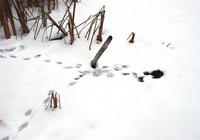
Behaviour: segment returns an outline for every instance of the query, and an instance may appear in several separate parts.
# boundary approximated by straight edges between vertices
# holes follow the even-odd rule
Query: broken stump
[[[99,58],[100,58],[104,51],[105,51],[112,40],[112,36],[109,36],[104,43],[100,49],[97,53],[94,58],[91,62],[91,66],[92,68],[96,68],[97,66],[97,62]]]

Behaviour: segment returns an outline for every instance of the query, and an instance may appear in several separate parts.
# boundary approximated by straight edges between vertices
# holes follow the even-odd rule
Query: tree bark
[[[21,10],[20,7],[16,6],[19,4],[18,1],[19,0],[16,0],[17,4],[13,1],[15,0],[11,0],[12,3],[17,13],[20,23],[22,27],[23,33],[29,33],[30,30],[29,29],[28,25],[25,23],[28,21],[25,21]]]
[[[13,35],[17,35],[16,28],[15,27],[15,23],[13,17],[11,6],[11,4],[9,0],[5,1],[7,2],[7,6],[8,10],[7,8],[8,15],[12,29]]]
[[[45,14],[44,4],[44,0],[41,0],[41,6],[39,7],[41,7],[42,21],[43,27],[46,27],[47,25],[47,20]]]
[[[11,36],[11,34],[8,23],[8,19],[6,11],[6,5],[5,1],[0,1],[0,20],[4,30],[4,34],[6,39],[9,39]]]

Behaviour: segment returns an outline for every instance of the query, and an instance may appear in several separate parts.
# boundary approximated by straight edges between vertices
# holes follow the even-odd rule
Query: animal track
[[[73,67],[77,68],[81,68],[82,65],[81,64],[77,64]]]
[[[70,86],[72,86],[76,84],[78,82],[72,81],[74,82],[70,82],[69,85]]]
[[[25,116],[30,116],[32,113],[32,109],[30,109],[25,112]]]
[[[112,73],[107,73],[106,76],[109,77],[113,77],[115,75]]]
[[[30,60],[32,58],[23,58],[23,60]]]
[[[71,66],[66,66],[62,68],[66,69],[73,69],[73,67]]]
[[[5,56],[1,55],[0,54],[0,58],[7,58]]]
[[[63,64],[63,63],[59,61],[57,62],[55,63],[57,64]]]
[[[129,67],[129,65],[122,65],[122,68],[126,68],[125,69]]]
[[[28,124],[30,123],[26,122],[22,124],[21,124],[18,129],[20,131],[24,129],[28,126]]]
[[[107,66],[102,66],[103,69],[110,68]]]
[[[78,77],[74,78],[74,80],[79,80],[80,78],[81,77]]]
[[[38,58],[42,56],[41,54],[38,54],[33,57]]]
[[[130,75],[130,73],[125,72],[121,74],[124,75],[127,76],[125,75]]]
[[[13,55],[8,56],[12,58],[17,58],[17,56]]]
[[[15,50],[16,48],[14,46],[13,48],[5,49],[6,52],[11,52]]]
[[[52,61],[50,60],[44,60],[44,62],[48,63]]]
[[[129,65],[123,64],[124,65],[115,64],[112,68],[108,68],[110,67],[105,65],[100,68],[95,69],[91,70],[78,71],[80,72],[79,76],[74,78],[75,81],[70,82],[69,85],[70,86],[75,85],[80,78],[88,74],[92,74],[92,76],[97,77],[98,77],[104,74],[107,76],[105,77],[112,77],[116,75],[112,72],[115,72],[122,71],[121,73],[123,76],[127,76],[131,75],[135,78],[137,78],[139,82],[144,82],[144,78],[149,75],[151,75],[153,79],[157,79],[162,77],[164,74],[165,73],[160,70],[156,70],[149,72],[147,71],[143,72],[143,75],[139,75],[138,77],[137,73],[133,72],[125,72],[122,70],[128,69],[129,67]],[[77,64],[74,66],[66,66],[62,67],[65,69],[69,69],[78,68],[78,69],[82,67],[82,64]],[[6,49],[4,50],[0,49],[0,52],[10,52],[16,49],[17,48],[9,48],[11,49]],[[49,63],[53,60],[47,59],[42,60],[46,63]],[[38,58],[42,56],[41,54],[38,54],[32,57],[37,58]],[[12,58],[17,58],[17,56],[11,54],[11,55],[8,56]],[[55,63],[60,65],[64,63],[60,61],[59,61],[58,61]],[[23,58],[23,60],[28,60],[32,59],[29,57],[25,57],[27,58]],[[6,58],[6,56],[2,55],[0,55],[0,58]],[[169,42],[168,46],[172,45]]]

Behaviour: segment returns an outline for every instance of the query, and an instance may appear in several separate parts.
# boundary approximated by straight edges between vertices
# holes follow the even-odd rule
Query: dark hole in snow
[[[159,70],[155,70],[151,72],[146,71],[145,73],[144,71],[144,75],[151,75],[152,77],[152,78],[156,79],[161,78],[164,74],[164,72],[158,69]]]

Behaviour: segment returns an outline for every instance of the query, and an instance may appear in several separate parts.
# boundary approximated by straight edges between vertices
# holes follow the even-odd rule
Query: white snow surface
[[[55,41],[50,41],[33,40],[33,32],[23,38],[12,37],[10,40],[1,40],[0,43],[0,85],[0,140],[135,140],[200,140],[200,85],[199,87],[200,57],[199,52],[200,20],[199,16],[200,8],[200,0],[126,0],[122,1],[118,0],[103,0],[99,1],[91,0],[81,0],[77,8],[77,23],[87,18],[91,14],[95,14],[104,4],[106,7],[106,11],[104,31],[104,41],[109,35],[113,35],[113,40],[106,51],[99,60],[98,68],[95,70],[90,67],[90,62],[102,44],[93,43],[91,52],[88,49],[89,43],[83,36],[72,45],[65,44],[63,40]],[[52,89],[58,92],[61,97],[61,109],[51,110],[46,110],[42,104],[48,93]],[[158,70],[157,69],[164,71],[164,76],[159,79],[152,79],[151,76],[145,76],[144,82],[140,82],[134,77],[133,72],[142,77],[144,71]],[[133,30],[136,33],[135,44],[129,44],[126,39]],[[61,13],[65,11],[61,8],[53,12],[51,16],[61,18]],[[81,73],[86,74],[78,80],[75,80]],[[130,73],[128,76],[121,73]],[[102,66],[109,66],[103,69]]]

